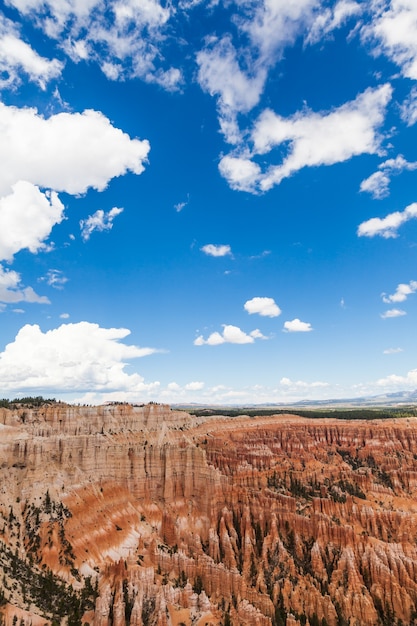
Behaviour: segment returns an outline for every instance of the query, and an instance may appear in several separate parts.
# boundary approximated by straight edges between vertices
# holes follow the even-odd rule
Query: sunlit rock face
[[[204,625],[295,626],[417,624],[417,419],[359,421],[306,419],[290,415],[252,418],[197,418],[163,405],[76,407],[57,403],[34,408],[0,409],[0,612],[7,626],[66,622],[70,626],[87,623],[96,626]]]

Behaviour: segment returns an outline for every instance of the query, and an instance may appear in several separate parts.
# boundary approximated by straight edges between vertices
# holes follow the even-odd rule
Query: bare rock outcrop
[[[290,415],[250,418],[197,418],[164,405],[81,407],[54,404],[0,410],[0,569],[0,612],[6,625],[55,623],[64,619],[72,626],[87,623],[93,626],[201,625],[296,626],[364,626],[417,624],[417,419],[354,421],[331,419],[306,419]]]

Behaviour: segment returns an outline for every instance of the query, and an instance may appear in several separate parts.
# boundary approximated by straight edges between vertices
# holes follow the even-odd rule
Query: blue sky
[[[417,6],[414,0],[246,0],[224,1],[184,0],[172,3],[154,0],[3,0],[0,22],[0,396],[43,395],[73,402],[99,403],[112,400],[244,404],[362,396],[417,389],[417,193]]]

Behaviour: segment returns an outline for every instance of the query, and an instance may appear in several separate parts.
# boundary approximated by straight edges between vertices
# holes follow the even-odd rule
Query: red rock
[[[39,575],[43,566],[79,590],[87,576],[98,581],[98,598],[81,620],[95,626],[142,625],[150,614],[161,626],[184,622],[220,624],[227,611],[234,625],[265,626],[280,622],[296,626],[303,617],[336,626],[340,615],[352,625],[376,626],[380,616],[412,625],[417,605],[417,444],[417,420],[411,419],[378,421],[314,420],[288,416],[197,419],[163,405],[79,407],[56,404],[33,409],[0,410],[0,553],[5,573],[6,621],[24,614],[24,622],[42,614],[33,597],[24,599],[21,580],[12,567],[13,558]],[[45,623],[55,617],[44,612]]]

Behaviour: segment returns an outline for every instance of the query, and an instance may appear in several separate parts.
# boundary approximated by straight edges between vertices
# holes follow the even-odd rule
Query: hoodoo
[[[39,406],[21,405],[0,409],[0,618],[6,626],[58,624],[102,626],[203,626],[228,624],[255,626],[341,625],[358,626],[417,624],[417,418],[377,420],[310,419],[291,415],[221,417],[198,417],[157,404],[138,406],[123,404],[89,407],[50,403]]]

